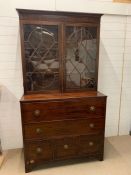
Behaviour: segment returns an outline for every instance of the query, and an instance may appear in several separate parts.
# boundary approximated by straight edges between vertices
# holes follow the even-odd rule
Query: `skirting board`
[[[114,2],[127,3],[131,3],[131,0],[113,0]]]

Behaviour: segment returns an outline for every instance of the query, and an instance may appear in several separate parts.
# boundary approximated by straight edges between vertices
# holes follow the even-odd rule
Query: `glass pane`
[[[96,48],[97,28],[95,27],[87,27],[71,26],[67,26],[66,29],[66,52],[65,56],[66,68],[66,88],[69,89],[74,89],[91,88],[95,88],[96,86]]]
[[[24,25],[24,39],[25,53],[26,73],[26,90],[29,91],[37,91],[50,90],[54,90],[59,88],[59,70],[58,41],[58,26],[50,25]]]

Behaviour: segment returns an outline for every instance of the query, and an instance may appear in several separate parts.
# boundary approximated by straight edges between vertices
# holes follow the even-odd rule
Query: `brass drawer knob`
[[[34,116],[38,117],[39,115],[40,117],[40,110],[35,110],[34,112]]]
[[[66,143],[64,146],[64,149],[68,149],[69,147]]]
[[[91,140],[89,143],[89,146],[93,146],[94,144]]]
[[[31,165],[32,164],[36,162],[34,160],[30,160]]]
[[[40,128],[36,128],[36,133],[38,134],[42,132],[42,129]]]
[[[90,128],[94,128],[95,124],[94,126],[94,123],[90,123],[89,126]]]
[[[36,150],[36,151],[38,154],[42,152],[42,148],[38,147]]]
[[[95,111],[95,106],[90,106],[90,111]]]

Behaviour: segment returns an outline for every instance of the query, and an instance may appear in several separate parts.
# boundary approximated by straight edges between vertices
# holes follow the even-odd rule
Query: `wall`
[[[131,80],[130,82],[131,76],[131,16],[128,16],[127,19],[126,27],[125,40],[125,45],[124,58],[123,71],[122,88],[121,104],[120,111],[120,117],[119,134],[122,135],[127,134],[131,128]]]
[[[123,70],[123,59],[124,47],[125,33],[126,17],[124,16],[117,16],[107,15],[102,17],[101,26],[101,37],[100,52],[99,73],[99,90],[104,93],[108,96],[106,117],[106,135],[108,136],[113,135],[117,135],[118,133],[119,117],[119,113],[121,93],[122,72]]]
[[[22,82],[22,76],[20,52],[19,29],[19,25],[18,16],[14,8],[24,8],[46,10],[71,11],[89,12],[100,13],[105,13],[101,20],[100,54],[99,73],[99,90],[107,95],[108,95],[107,111],[106,130],[106,136],[109,136],[121,134],[128,134],[131,122],[130,119],[130,100],[131,93],[130,92],[131,83],[128,79],[130,75],[130,61],[131,33],[130,28],[131,22],[131,18],[126,16],[127,14],[131,14],[131,7],[124,4],[117,3],[113,4],[110,0],[75,0],[75,7],[73,1],[63,0],[64,1],[56,0],[47,0],[49,1],[37,0],[38,1],[32,0],[29,1],[25,0],[14,0],[10,1],[4,0],[0,0],[0,8],[1,6],[0,15],[0,85],[2,85],[1,95],[0,116],[0,129],[2,141],[2,145],[4,149],[15,148],[22,147],[22,139],[21,124],[20,111],[19,100],[23,93]],[[122,99],[122,102],[119,101]]]
[[[15,8],[31,8],[30,6],[30,2],[25,0],[25,1],[21,0],[21,1],[14,0],[10,1],[4,0],[0,0],[0,8],[1,6],[0,15],[0,85],[2,86],[2,90],[0,105],[0,132],[2,143],[2,145],[3,149],[7,149],[16,148],[22,147],[22,138],[21,123],[20,110],[19,101],[23,93],[22,83],[22,76],[21,59],[19,35],[19,23],[18,16],[16,12]],[[32,4],[33,4],[33,8],[39,9],[41,8],[47,10],[55,10],[55,1],[53,0],[44,1],[42,0],[37,0],[37,3],[35,0],[31,0]]]

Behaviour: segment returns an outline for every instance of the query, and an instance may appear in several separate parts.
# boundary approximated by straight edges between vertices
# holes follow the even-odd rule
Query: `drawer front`
[[[46,161],[53,160],[53,145],[51,141],[49,140],[50,141],[45,141],[31,142],[25,143],[24,148],[25,150],[27,163],[31,164],[36,163],[42,161]]]
[[[91,117],[98,116],[103,116],[105,115],[106,103],[106,99],[101,97],[102,98],[90,98],[78,99],[63,101],[57,101],[34,103],[36,102],[30,103],[22,103],[21,105],[23,122],[25,123],[34,122],[46,121],[55,120],[72,119],[75,118],[86,117],[93,116]]]
[[[80,157],[85,156],[89,154],[91,155],[98,153],[100,153],[103,148],[103,143],[104,139],[102,135],[83,135],[85,136],[67,137],[59,139],[50,140],[42,141],[26,142],[24,146],[24,147],[26,154],[26,163],[29,164],[33,164],[37,163],[42,162],[57,160],[66,159],[76,157]]]
[[[61,139],[55,140],[54,146],[55,144],[55,149],[54,158],[57,159],[62,159],[76,157],[80,157],[93,154],[101,153],[102,148],[103,150],[103,145],[104,139],[102,135],[83,135],[85,136],[80,136],[69,138],[68,138]]]
[[[99,152],[103,149],[104,139],[103,135],[91,135],[89,136],[80,136],[79,139],[79,154],[82,155],[88,154],[90,153]]]
[[[104,128],[105,119],[103,118],[91,118],[89,119],[69,120],[58,121],[50,122],[37,123],[33,124],[24,125],[24,135],[25,139],[36,139],[55,137],[71,135],[80,135],[94,133],[98,133],[103,132]]]
[[[78,154],[78,148],[77,139],[75,138],[66,138],[62,139],[59,139],[55,140],[54,146],[55,144],[55,150],[54,155],[55,159],[61,159],[65,158],[74,157]]]

